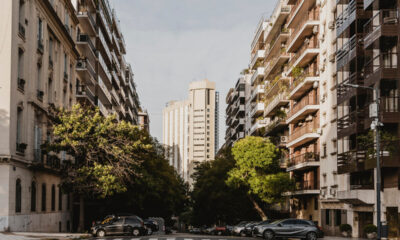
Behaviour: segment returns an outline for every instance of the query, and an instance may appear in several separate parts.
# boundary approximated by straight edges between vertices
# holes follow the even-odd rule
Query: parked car
[[[197,227],[190,229],[189,232],[193,234],[201,234],[202,232],[200,228],[195,228]]]
[[[232,234],[232,235],[241,236],[245,236],[244,230],[247,224],[252,223],[254,222],[243,221],[233,227]]]
[[[214,235],[222,236],[223,235],[229,235],[229,231],[226,226],[218,226],[216,227],[215,227],[212,233]]]
[[[269,224],[265,224],[254,227],[253,234],[258,237],[261,237],[267,240],[271,240],[275,238],[297,238],[311,240],[315,240],[318,238],[323,238],[324,234],[320,227],[313,222],[308,220],[294,219],[287,219],[275,221]]]
[[[107,235],[131,235],[136,236],[145,235],[147,231],[142,219],[134,215],[132,216],[116,217],[112,217],[108,216],[104,221],[99,224],[97,224],[91,228],[91,232],[93,236],[103,237]]]
[[[159,226],[157,221],[150,219],[145,219],[144,222],[145,227],[146,225],[147,230],[147,234],[150,235],[154,232],[157,232],[159,230]]]
[[[253,228],[258,225],[262,223],[263,222],[254,222],[250,223],[246,224],[246,225],[242,233],[242,236],[252,236]]]

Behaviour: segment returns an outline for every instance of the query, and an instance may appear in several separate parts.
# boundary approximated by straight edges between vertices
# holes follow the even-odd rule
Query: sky
[[[225,98],[229,89],[234,86],[242,70],[247,67],[250,61],[250,48],[257,25],[262,16],[269,16],[272,12],[277,0],[110,0],[111,6],[115,8],[118,16],[127,47],[126,60],[132,65],[140,101],[143,108],[148,110],[150,118],[150,133],[162,142],[162,111],[168,101],[175,100],[185,100],[188,95],[189,82],[205,79],[216,82],[216,90],[220,92],[220,102],[219,125],[220,130],[219,143],[223,145],[225,134]]]

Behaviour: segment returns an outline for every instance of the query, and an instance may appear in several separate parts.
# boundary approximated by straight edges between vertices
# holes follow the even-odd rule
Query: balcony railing
[[[22,92],[24,91],[24,87],[26,82],[24,79],[19,77],[17,81],[17,85],[18,89],[22,91]]]
[[[291,110],[288,115],[288,118],[290,118],[295,114],[305,107],[309,105],[319,105],[319,100],[318,102],[317,94],[313,93],[311,93],[301,99],[300,101],[293,105]]]
[[[319,75],[316,69],[309,67],[308,67],[298,76],[295,77],[289,88],[289,91],[292,91],[299,85],[303,82],[304,82],[305,79],[309,77],[319,77]]]
[[[78,12],[78,14],[76,15],[81,16],[87,16],[89,20],[89,21],[95,30],[96,28],[97,30],[97,26],[96,22],[90,12]]]
[[[366,78],[367,78],[372,74],[373,74],[379,70],[384,69],[397,69],[398,65],[398,58],[399,54],[397,53],[382,53],[378,55],[369,60],[365,65],[364,73],[365,77]]]
[[[79,59],[77,63],[76,69],[78,70],[81,69],[85,69],[89,71],[90,74],[94,79],[96,75],[96,73],[89,61],[86,59]]]
[[[79,95],[87,97],[88,99],[94,103],[96,102],[95,97],[87,87],[83,85],[78,85],[76,91],[76,95],[78,95],[79,97]]]
[[[362,34],[355,34],[339,49],[337,51],[337,61],[339,61],[344,57],[350,52],[356,48],[357,46],[362,47],[363,45],[362,41],[358,41],[361,39],[362,39]]]
[[[318,121],[314,119],[313,121],[304,123],[303,124],[302,126],[298,127],[290,134],[289,138],[289,142],[293,141],[306,134],[313,133],[317,133],[317,131],[319,127],[319,123]]]
[[[88,43],[89,47],[90,47],[94,54],[95,55],[97,56],[96,51],[95,45],[94,45],[89,36],[90,35],[83,34],[79,34],[81,35],[78,35],[77,41],[80,42],[84,42]]]
[[[34,149],[34,162],[37,163],[44,163],[44,155],[42,151],[44,150],[40,149]]]
[[[397,9],[396,10],[390,9],[382,9],[369,20],[364,26],[364,32],[365,36],[364,41],[369,42],[374,32],[382,27],[382,25],[393,25],[398,24],[399,20],[399,13]]]
[[[293,44],[293,41],[297,39],[300,32],[300,30],[302,30],[305,24],[310,21],[319,21],[319,9],[314,8],[314,9],[307,11],[301,19],[297,24],[295,28],[292,29],[291,34],[287,42],[291,45]]]
[[[313,181],[308,180],[304,180],[300,182],[296,182],[296,191],[311,190],[318,190],[317,184]]]
[[[318,49],[319,47],[319,42],[317,38],[317,37],[314,36],[310,39],[306,39],[302,46],[300,48],[290,60],[289,62],[289,66],[294,66],[294,65],[299,58],[302,57],[305,52],[310,49]]]
[[[309,152],[299,155],[293,157],[288,160],[287,167],[289,167],[304,163],[311,162],[319,162],[319,157],[320,157],[318,153],[310,152]]]
[[[19,33],[24,39],[25,37],[25,26],[24,28],[23,24],[19,23],[18,27]]]

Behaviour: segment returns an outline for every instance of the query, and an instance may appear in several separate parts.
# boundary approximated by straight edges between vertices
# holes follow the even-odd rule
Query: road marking
[[[175,238],[168,238],[165,240],[175,240]]]
[[[194,239],[188,238],[184,238],[184,240],[192,240]]]
[[[159,240],[156,238],[150,238],[147,240]]]

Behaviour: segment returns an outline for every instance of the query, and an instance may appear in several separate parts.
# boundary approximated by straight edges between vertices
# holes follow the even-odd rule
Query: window
[[[327,153],[327,145],[325,142],[323,145],[323,153],[322,157],[326,157]]]
[[[68,57],[66,53],[64,53],[64,75],[67,75],[68,71]]]
[[[330,209],[326,209],[325,212],[325,224],[329,226],[330,224]]]
[[[31,186],[31,211],[34,212],[36,211],[36,182],[34,181],[32,181]]]
[[[38,18],[38,33],[37,37],[38,43],[43,44],[43,22],[41,18]]]
[[[334,210],[335,212],[335,226],[340,226],[341,224],[341,210]]]
[[[56,195],[55,190],[55,186],[53,183],[51,190],[51,211],[55,211],[55,193]]]
[[[23,78],[23,62],[24,52],[20,47],[18,50],[18,78]]]
[[[16,181],[16,187],[15,194],[16,192],[15,199],[15,211],[16,213],[20,213],[21,212],[22,200],[22,190],[21,181],[22,180],[18,179]]]
[[[23,108],[19,107],[17,109],[17,131],[16,140],[17,144],[23,143],[22,142],[22,138],[21,140],[22,136],[22,109]]]
[[[53,99],[52,95],[53,91],[53,87],[52,80],[50,77],[48,80],[48,94],[47,92],[48,96],[48,100],[49,104],[54,102],[51,100]]]
[[[25,0],[20,0],[19,3],[19,23],[22,24],[23,24],[25,20],[24,19],[24,12]]]
[[[67,210],[71,209],[70,208],[70,196],[71,195],[67,194]]]
[[[39,63],[37,66],[37,90],[40,91],[41,91],[41,66]]]
[[[59,187],[58,190],[59,190],[58,199],[59,199],[58,204],[58,210],[61,211],[62,211],[62,199],[63,193],[62,195],[61,187]]]
[[[210,103],[210,89],[207,89],[207,105],[211,104]]]
[[[53,64],[53,40],[51,37],[49,40],[49,65],[52,66]]]
[[[41,211],[46,211],[46,185],[44,182],[42,185],[42,189],[41,204]]]
[[[314,210],[318,210],[318,206],[319,204],[317,196],[315,199],[314,197]]]

